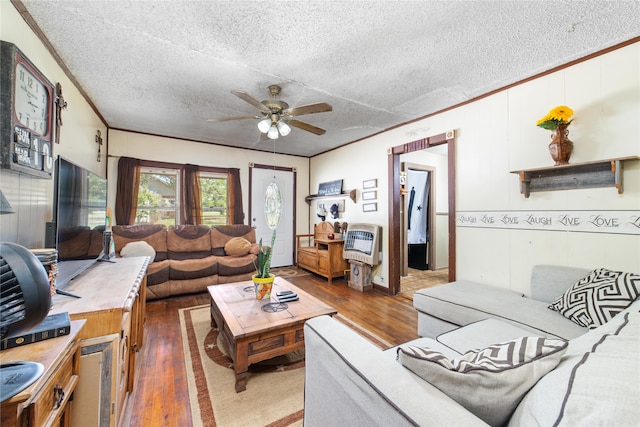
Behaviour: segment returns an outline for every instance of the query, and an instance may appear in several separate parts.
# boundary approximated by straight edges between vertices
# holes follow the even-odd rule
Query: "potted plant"
[[[271,290],[275,276],[270,273],[270,267],[273,247],[274,247],[276,235],[276,231],[274,228],[272,235],[270,246],[263,246],[262,239],[259,241],[257,257],[254,262],[256,267],[256,273],[252,277],[254,284],[257,299],[270,299]]]

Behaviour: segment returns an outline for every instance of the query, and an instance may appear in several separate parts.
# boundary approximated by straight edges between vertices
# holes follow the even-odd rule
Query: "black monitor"
[[[107,202],[107,180],[94,173],[60,156],[56,159],[53,216],[53,221],[47,225],[48,231],[45,246],[56,248],[58,253],[58,274],[56,283],[57,289],[64,289],[68,282],[93,264],[100,257],[103,246],[103,235],[106,224]]]

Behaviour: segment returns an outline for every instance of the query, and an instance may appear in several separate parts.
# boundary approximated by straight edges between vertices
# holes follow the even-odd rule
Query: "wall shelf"
[[[623,193],[623,162],[628,161],[638,161],[640,157],[635,156],[619,158],[574,164],[522,170],[511,171],[511,173],[518,174],[520,181],[520,191],[527,199],[531,192],[563,190],[570,189],[606,187],[616,187],[619,195]]]
[[[339,198],[347,196],[356,204],[356,189],[352,189],[354,190],[349,190],[343,191],[339,194],[332,195],[320,196],[316,194],[305,197],[305,201],[311,206],[311,201],[318,199],[332,199]]]

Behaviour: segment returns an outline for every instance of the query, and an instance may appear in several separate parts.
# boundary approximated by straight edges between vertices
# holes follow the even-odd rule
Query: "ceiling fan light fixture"
[[[272,123],[270,118],[266,118],[258,122],[258,128],[260,132],[265,133],[269,132]]]
[[[278,132],[279,130],[280,135],[285,136],[287,136],[291,131],[291,127],[286,123],[282,121],[279,121],[277,124]]]
[[[277,129],[275,122],[269,129],[267,133],[267,137],[270,139],[277,139],[279,136],[278,127]]]

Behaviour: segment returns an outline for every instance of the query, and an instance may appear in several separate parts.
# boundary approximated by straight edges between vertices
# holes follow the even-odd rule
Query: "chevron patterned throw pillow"
[[[500,426],[505,424],[523,397],[540,378],[556,367],[567,348],[567,341],[537,337],[522,337],[479,350],[470,351],[457,358],[450,360],[441,353],[431,349],[412,346],[400,346],[397,351],[398,359],[402,365],[443,392],[480,418],[492,426]]]
[[[604,268],[600,268],[593,271],[570,287],[565,293],[557,298],[548,308],[557,311],[577,324],[592,329],[603,325],[631,304],[640,294],[640,275],[609,270]]]

